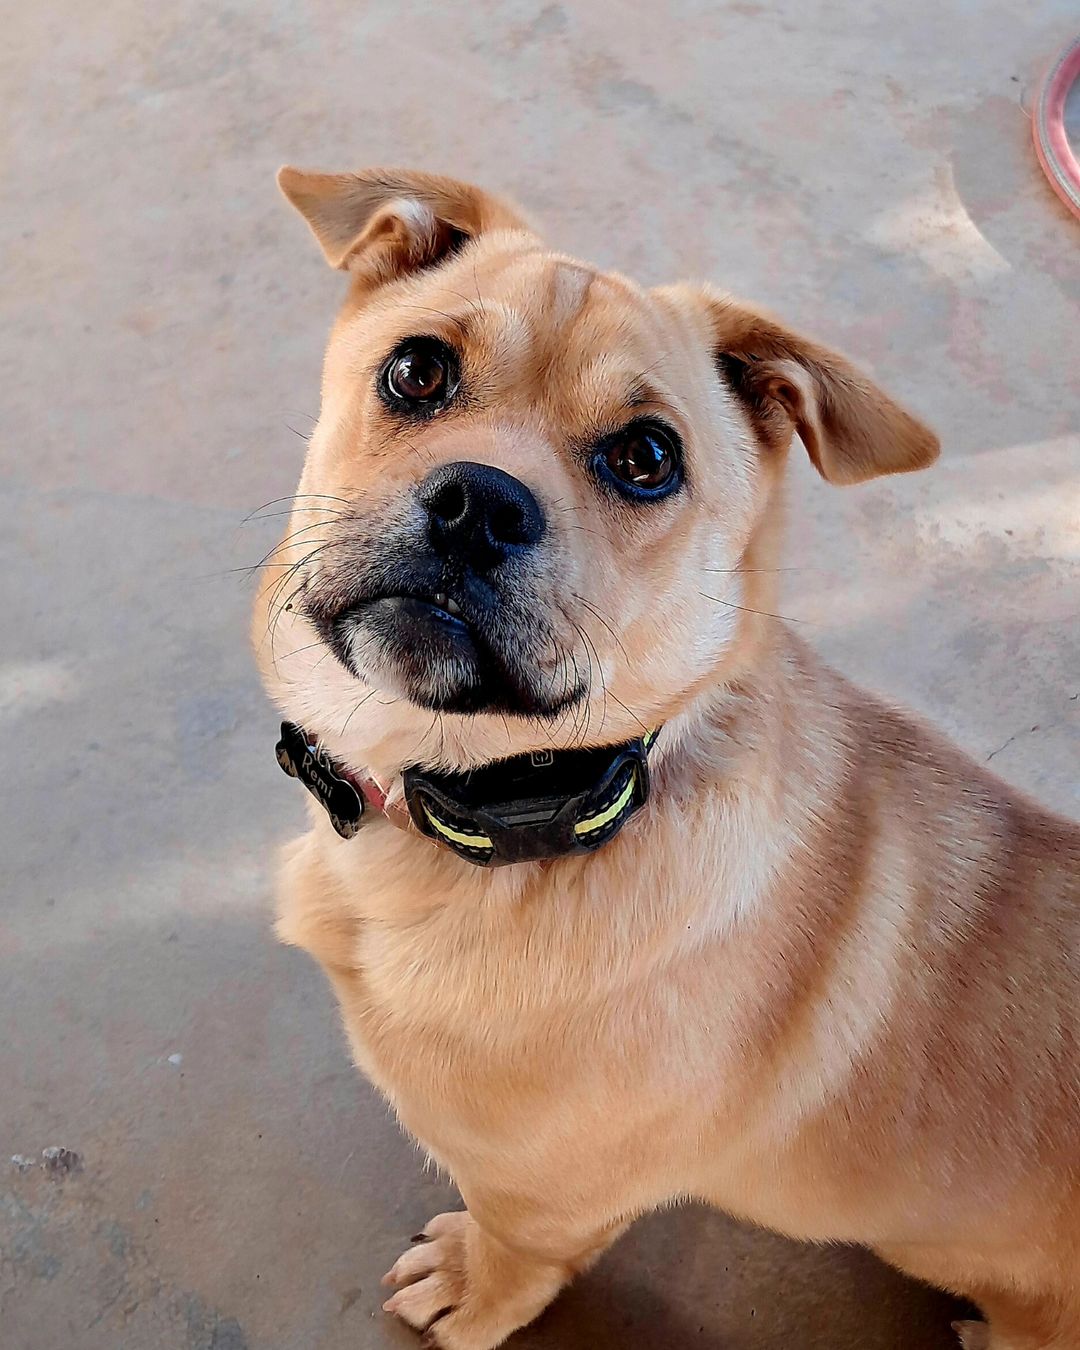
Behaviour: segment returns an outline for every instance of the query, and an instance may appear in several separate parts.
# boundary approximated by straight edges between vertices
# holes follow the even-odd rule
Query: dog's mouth
[[[400,636],[443,657],[480,659],[482,647],[475,624],[467,619],[460,603],[445,592],[437,591],[431,594],[388,594],[363,602],[351,611],[354,621],[363,623],[382,636],[396,640]]]
[[[441,611],[453,618],[460,618],[462,613],[460,605],[453,597],[442,592],[437,592],[433,597],[431,603],[436,610]]]
[[[364,681],[386,682],[428,711],[552,717],[587,697],[588,687],[571,660],[554,663],[549,659],[555,645],[545,624],[528,615],[520,601],[504,597],[488,583],[466,576],[452,590],[444,580],[432,587],[382,587],[373,594],[355,596],[344,606],[330,613],[317,602],[309,604],[309,613],[321,635],[344,666]],[[544,671],[543,654],[560,669]]]

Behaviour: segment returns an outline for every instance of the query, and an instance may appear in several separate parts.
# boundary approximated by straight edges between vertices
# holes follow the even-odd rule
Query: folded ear
[[[936,461],[940,447],[936,436],[841,356],[779,324],[766,315],[730,299],[711,296],[709,302],[718,368],[746,407],[767,444],[786,444],[794,428],[823,479],[836,484],[856,484],[876,476],[922,469]]]
[[[472,238],[489,230],[529,228],[513,208],[478,188],[448,178],[397,169],[373,169],[354,174],[334,174],[305,171],[286,166],[279,170],[277,182],[287,199],[303,215],[322,248],[329,264],[377,281],[386,281],[443,260]]]

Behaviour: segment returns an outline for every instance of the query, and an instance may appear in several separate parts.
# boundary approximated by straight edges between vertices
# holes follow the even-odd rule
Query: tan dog
[[[389,790],[388,811],[343,840],[316,803],[310,832],[286,850],[278,932],[319,959],[334,984],[358,1063],[459,1186],[469,1211],[438,1217],[391,1271],[389,1308],[447,1350],[488,1350],[532,1318],[639,1214],[674,1197],[696,1197],[791,1236],[863,1243],[903,1269],[973,1298],[990,1320],[966,1329],[967,1342],[1008,1350],[1080,1346],[1080,831],[1015,792],[937,735],[833,674],[773,616],[783,461],[796,431],[825,480],[845,484],[931,464],[936,438],[840,358],[750,309],[700,287],[646,289],[549,250],[512,209],[468,185],[399,170],[325,176],[284,169],[279,181],[351,288],[328,341],[322,402],[287,537],[259,597],[254,633],[270,694],[354,783]],[[619,745],[657,727],[650,800],[623,832],[594,852],[506,867],[478,867],[401,824],[401,774],[409,765],[454,771],[537,750]]]

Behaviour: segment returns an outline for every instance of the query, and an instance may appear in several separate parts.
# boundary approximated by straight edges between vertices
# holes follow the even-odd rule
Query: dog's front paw
[[[383,1307],[425,1334],[425,1344],[438,1350],[494,1350],[514,1331],[533,1319],[556,1294],[571,1272],[569,1266],[531,1259],[506,1247],[479,1227],[467,1211],[439,1215],[429,1223],[412,1247],[402,1255],[382,1282],[398,1288]]]
[[[461,1304],[465,1290],[465,1234],[470,1220],[467,1212],[444,1213],[433,1219],[383,1278],[383,1284],[397,1287],[397,1292],[383,1304],[384,1311],[394,1314],[419,1331],[428,1331],[431,1345],[444,1345],[436,1331],[436,1325],[444,1321]]]
[[[990,1343],[988,1326],[985,1322],[965,1320],[952,1322],[952,1326],[959,1338],[961,1350],[989,1350]]]

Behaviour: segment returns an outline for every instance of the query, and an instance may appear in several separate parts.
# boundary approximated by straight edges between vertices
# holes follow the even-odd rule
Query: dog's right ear
[[[279,170],[277,181],[286,198],[303,215],[319,243],[329,264],[372,282],[386,282],[443,260],[472,238],[491,230],[526,230],[530,228],[510,205],[474,186],[448,178],[400,169],[373,169],[354,174],[310,172],[286,166]]]

